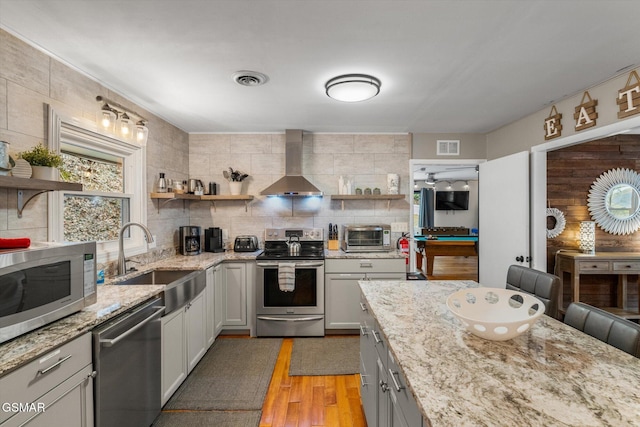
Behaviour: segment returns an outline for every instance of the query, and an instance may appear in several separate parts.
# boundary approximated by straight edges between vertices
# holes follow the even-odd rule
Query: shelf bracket
[[[165,200],[157,198],[159,199],[157,199],[154,200],[157,200],[157,212],[159,215],[161,206],[163,206],[174,200],[179,200],[177,199],[165,199]],[[186,199],[182,199],[183,205],[183,212],[185,211],[186,207]]]
[[[23,189],[17,189],[17,208],[18,218],[22,218],[22,214],[24,209],[29,202],[37,196],[44,193],[48,192],[53,190],[40,190],[35,193],[25,201],[24,198],[25,197]]]

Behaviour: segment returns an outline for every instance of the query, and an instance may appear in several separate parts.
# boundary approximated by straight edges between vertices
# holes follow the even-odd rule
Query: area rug
[[[218,338],[207,353],[164,407],[168,410],[261,410],[280,349],[282,342],[281,338]]]
[[[190,411],[186,412],[162,412],[153,425],[153,427],[253,427],[258,427],[261,416],[261,411]]]
[[[359,372],[359,336],[353,337],[298,338],[294,338],[289,372],[289,376],[341,375],[355,374]]]

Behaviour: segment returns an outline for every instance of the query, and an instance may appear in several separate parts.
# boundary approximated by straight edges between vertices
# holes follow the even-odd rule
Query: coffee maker
[[[182,255],[196,255],[201,253],[201,227],[197,226],[181,226],[179,229],[179,250]]]
[[[222,233],[222,229],[218,227],[211,227],[205,230],[205,244],[204,244],[206,252],[224,252]]]

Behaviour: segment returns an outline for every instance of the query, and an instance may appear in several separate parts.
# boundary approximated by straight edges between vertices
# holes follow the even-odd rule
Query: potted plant
[[[242,173],[238,170],[233,170],[233,168],[229,167],[228,171],[223,171],[223,175],[229,182],[230,191],[231,195],[240,195],[242,191],[242,182],[250,175]]]
[[[32,178],[55,181],[59,181],[59,168],[64,164],[60,155],[50,150],[41,143],[37,145],[30,150],[19,153],[19,157],[28,162],[32,168]]]

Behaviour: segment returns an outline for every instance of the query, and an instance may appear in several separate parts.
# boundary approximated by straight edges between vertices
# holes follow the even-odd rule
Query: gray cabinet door
[[[225,312],[224,326],[247,326],[247,272],[245,263],[229,263],[223,264],[224,276],[224,290]]]
[[[360,325],[360,315],[358,307],[358,303],[360,298],[360,290],[357,282],[363,278],[362,274],[356,273],[336,273],[332,274],[325,274],[325,329],[358,329]]]

